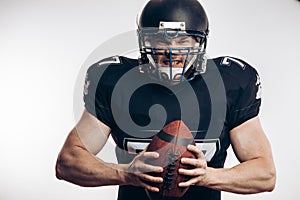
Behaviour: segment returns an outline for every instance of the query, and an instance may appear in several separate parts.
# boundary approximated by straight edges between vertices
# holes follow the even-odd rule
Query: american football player
[[[162,172],[163,167],[150,164],[144,161],[162,156],[155,152],[147,152],[145,149],[153,137],[157,133],[166,125],[176,120],[182,120],[193,133],[195,145],[187,145],[188,150],[195,154],[195,158],[182,158],[181,163],[192,166],[187,169],[179,168],[179,173],[190,178],[178,183],[178,187],[189,188],[181,199],[186,200],[196,199],[207,200],[221,200],[221,191],[243,194],[248,194],[271,191],[275,188],[276,173],[270,145],[261,125],[259,117],[261,84],[257,71],[248,63],[238,58],[227,56],[208,58],[206,52],[209,30],[208,18],[202,5],[196,0],[151,0],[145,5],[139,18],[137,31],[139,41],[140,57],[136,59],[119,56],[114,56],[103,59],[88,68],[84,95],[85,109],[80,120],[71,131],[65,142],[57,159],[56,170],[56,177],[78,185],[89,187],[111,185],[119,185],[118,200],[137,199],[148,199],[147,191],[156,192],[160,190],[154,185],[165,180],[147,172]],[[116,144],[116,154],[118,163],[108,163],[95,156],[105,144],[110,134]],[[230,168],[224,168],[227,148],[231,145],[240,163]]]

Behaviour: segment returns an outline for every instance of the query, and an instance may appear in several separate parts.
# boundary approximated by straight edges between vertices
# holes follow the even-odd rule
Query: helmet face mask
[[[139,22],[138,32],[140,52],[141,53],[140,62],[141,66],[140,71],[144,73],[148,73],[150,77],[168,83],[177,83],[191,80],[198,74],[204,73],[206,68],[206,62],[205,53],[208,30],[208,22],[204,11],[200,4],[195,0],[189,0],[173,1],[169,0],[159,1],[152,0],[145,6]],[[203,10],[206,20],[199,21],[199,17],[197,18],[199,14],[199,7]],[[190,14],[193,10],[191,8],[198,7],[198,9],[194,9],[195,15]],[[169,10],[169,13],[163,12],[158,12],[165,9]],[[185,7],[180,4],[185,3]],[[176,15],[172,15],[172,11]],[[206,27],[204,31],[202,27]],[[187,7],[190,3],[190,8]]]
[[[203,57],[205,53],[205,49],[203,41],[205,36],[201,34],[194,34],[181,30],[169,29],[165,29],[157,31],[157,28],[153,28],[151,29],[147,28],[138,31],[139,36],[140,50],[141,54],[144,58],[149,64],[146,70],[150,77],[158,79],[164,82],[179,82],[188,81],[193,79],[195,75],[195,62],[200,60],[199,57]]]

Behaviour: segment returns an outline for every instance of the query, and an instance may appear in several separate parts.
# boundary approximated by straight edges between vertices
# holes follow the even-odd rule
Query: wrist
[[[217,175],[219,173],[219,169],[214,168],[210,167],[207,167],[206,171],[206,175],[204,180],[204,184],[203,186],[215,189],[215,186],[219,184],[220,180]]]
[[[117,178],[119,182],[118,185],[128,185],[129,180],[127,179],[129,179],[128,172],[128,166],[125,164],[115,164],[117,176],[119,178]]]
[[[216,168],[208,167],[207,170],[207,172],[204,184],[205,184],[204,186],[217,190],[221,190],[221,186],[223,185],[226,178],[227,177],[224,177],[226,171],[230,169],[222,168]]]

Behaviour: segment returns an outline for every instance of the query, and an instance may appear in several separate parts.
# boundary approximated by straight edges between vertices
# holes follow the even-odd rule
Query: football
[[[163,167],[163,173],[157,173],[152,172],[148,173],[155,176],[159,176],[163,178],[163,183],[158,184],[154,185],[160,189],[158,193],[147,191],[148,196],[151,200],[155,200],[167,198],[179,198],[183,196],[188,189],[189,188],[184,188],[178,187],[178,182],[183,182],[188,180],[188,177],[185,176],[178,173],[178,169],[181,168],[189,169],[192,167],[189,165],[185,165],[180,162],[181,158],[186,157],[191,158],[195,158],[195,155],[191,152],[187,150],[187,145],[191,144],[195,144],[193,135],[187,126],[181,120],[177,120],[172,122],[167,125],[159,132],[153,137],[151,141],[146,150],[147,151],[155,151],[159,153],[159,158],[155,159],[148,159],[146,162],[149,164]]]

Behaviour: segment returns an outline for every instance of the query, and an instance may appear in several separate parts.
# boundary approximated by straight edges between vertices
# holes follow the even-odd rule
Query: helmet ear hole
[[[196,42],[202,44],[203,43],[203,39],[200,38],[202,37],[197,36],[199,37],[195,36],[194,38]]]

